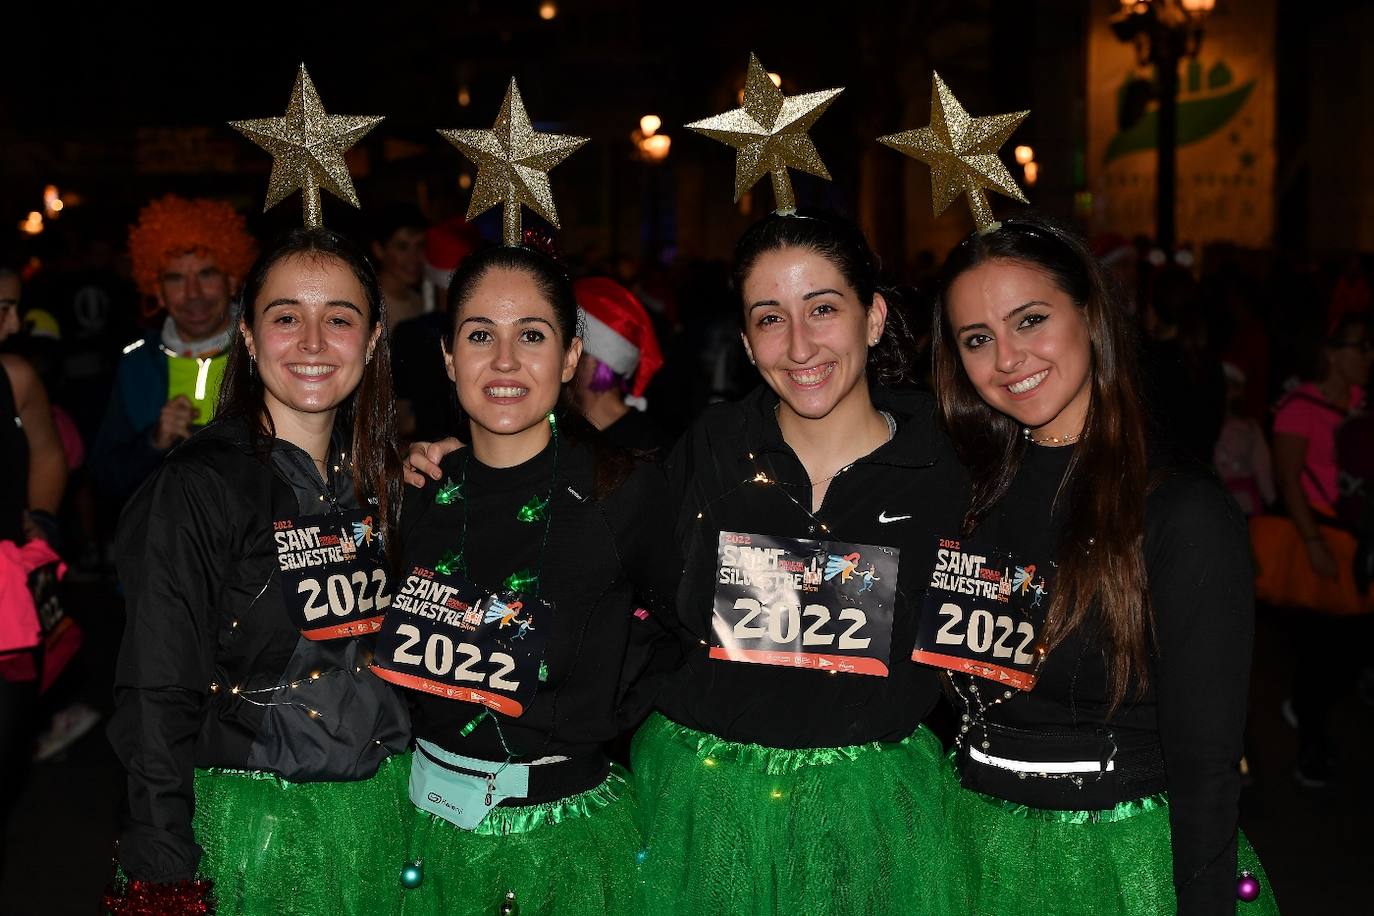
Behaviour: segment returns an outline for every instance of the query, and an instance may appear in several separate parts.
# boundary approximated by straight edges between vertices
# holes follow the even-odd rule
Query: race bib
[[[709,657],[725,661],[823,670],[835,673],[887,676],[900,550],[895,548],[728,532],[720,532]]]
[[[922,608],[913,660],[947,670],[979,676],[1018,690],[1028,691],[1034,687],[1039,667],[1041,631],[1049,603],[1048,572],[1032,564],[1020,564],[1007,554],[966,550],[957,539],[939,539],[936,550],[936,562]]]
[[[444,574],[418,565],[412,569],[395,597],[379,633],[372,671],[392,683],[436,696],[483,705],[511,717],[521,716],[537,690],[539,669],[552,619],[552,608],[534,596],[486,592],[456,574]]]
[[[391,600],[385,557],[375,510],[352,510],[274,521],[273,530],[284,600],[291,619],[305,637],[317,641],[375,633]]]

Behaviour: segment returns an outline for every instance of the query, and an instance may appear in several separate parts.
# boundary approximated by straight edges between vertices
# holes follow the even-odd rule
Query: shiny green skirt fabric
[[[655,714],[635,737],[632,761],[645,837],[639,914],[737,916],[850,916],[968,916],[959,879],[963,872],[947,859],[940,742],[924,727],[903,741],[834,748],[787,750],[730,742],[677,724]]]
[[[1176,913],[1168,800],[1162,795],[1124,802],[1107,811],[1052,811],[1019,805],[962,788],[952,763],[947,769],[950,823],[948,837],[969,870],[965,881],[971,892],[969,916],[1172,916]],[[1273,891],[1252,847],[1243,835],[1239,837],[1238,866],[1258,878],[1262,893],[1255,902],[1236,902],[1237,916],[1276,916],[1278,910]]]
[[[391,756],[371,779],[352,782],[292,783],[269,774],[232,770],[197,770],[195,777],[196,809],[192,828],[204,852],[199,873],[213,880],[219,916],[271,914],[310,916],[327,913],[342,916],[385,916],[399,911],[398,877],[405,856],[405,828],[413,808],[407,795],[410,753]]]
[[[550,803],[493,808],[476,830],[469,832],[407,803],[410,829],[410,859],[422,861],[423,877],[418,887],[402,891],[404,915],[496,916],[506,893],[514,890],[520,916],[616,916],[632,914],[640,840],[633,795],[622,768],[614,767],[605,781],[588,791]]]

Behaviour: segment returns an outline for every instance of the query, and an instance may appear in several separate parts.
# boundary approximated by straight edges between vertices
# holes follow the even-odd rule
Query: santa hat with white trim
[[[426,232],[425,275],[435,287],[447,288],[454,272],[464,259],[479,247],[481,238],[474,228],[461,217],[453,217],[428,227]]]
[[[632,379],[630,392],[625,402],[641,410],[645,409],[644,392],[652,377],[662,367],[663,359],[648,313],[638,299],[626,288],[606,277],[587,277],[574,282],[574,293],[586,319],[582,335],[584,352],[596,358],[618,375]]]

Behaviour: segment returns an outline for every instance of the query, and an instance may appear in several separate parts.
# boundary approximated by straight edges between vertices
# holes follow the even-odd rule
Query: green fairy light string
[[[522,595],[532,592],[536,599],[540,594],[540,577],[547,548],[552,519],[551,503],[558,472],[559,452],[559,438],[555,416],[551,411],[546,417],[550,428],[553,451],[552,466],[547,490],[542,497],[537,494],[517,510],[517,519],[522,522],[544,521],[537,571],[523,567],[509,575],[502,584],[507,591]],[[457,550],[447,550],[435,567],[435,571],[447,575],[457,573],[469,577],[465,552],[470,520],[469,502],[466,498],[467,473],[471,450],[464,454],[460,478],[456,483],[449,477],[436,493],[435,504],[452,505],[455,500],[461,501],[463,509],[462,526]],[[467,738],[485,721],[490,720],[495,727],[508,763],[516,757],[508,746],[498,717],[485,708],[459,730],[459,737]],[[548,678],[547,666],[541,660],[538,679],[542,682]]]
[[[527,568],[523,568],[509,575],[503,584],[508,591],[520,594],[525,594],[533,589],[537,591],[539,575],[532,572]]]
[[[551,412],[545,416],[550,428],[553,451],[552,466],[547,489],[543,496],[536,494],[516,511],[517,520],[529,523],[544,521],[537,570],[522,568],[511,573],[502,583],[506,590],[522,595],[532,592],[537,599],[540,595],[540,580],[552,519],[551,502],[558,471],[559,455],[559,437],[555,415]],[[464,454],[463,466],[459,481],[455,483],[449,478],[436,496],[436,504],[450,505],[454,499],[461,500],[463,508],[463,518],[458,550],[447,552],[435,570],[445,574],[459,572],[468,577],[465,550],[470,518],[468,510],[469,502],[465,497],[470,450]],[[447,503],[440,503],[441,497],[447,498]]]
[[[485,718],[489,717],[489,710],[483,709],[479,714],[463,726],[459,732],[460,736],[465,738],[469,736]]]
[[[479,713],[459,730],[459,735],[464,738],[470,736],[482,722],[490,719],[496,727],[498,738],[507,757],[502,769],[512,761],[516,755],[507,745],[504,734],[497,717],[493,715],[489,709],[483,708]]]
[[[445,482],[439,489],[436,494],[434,501],[436,505],[445,506],[450,506],[457,500],[464,499],[463,487],[460,483],[455,483],[451,478],[447,478]]]
[[[538,495],[534,495],[525,505],[521,506],[517,512],[517,519],[522,522],[530,523],[545,520],[549,503],[549,499],[541,499]]]

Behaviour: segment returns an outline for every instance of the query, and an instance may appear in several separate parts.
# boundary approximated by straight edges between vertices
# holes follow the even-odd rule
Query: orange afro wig
[[[240,281],[251,266],[256,253],[256,244],[247,231],[244,218],[227,202],[205,199],[188,199],[169,194],[147,204],[139,213],[138,223],[130,227],[129,246],[134,279],[140,291],[149,296],[157,295],[159,276],[169,260],[187,253],[196,253],[211,258],[224,273]]]

